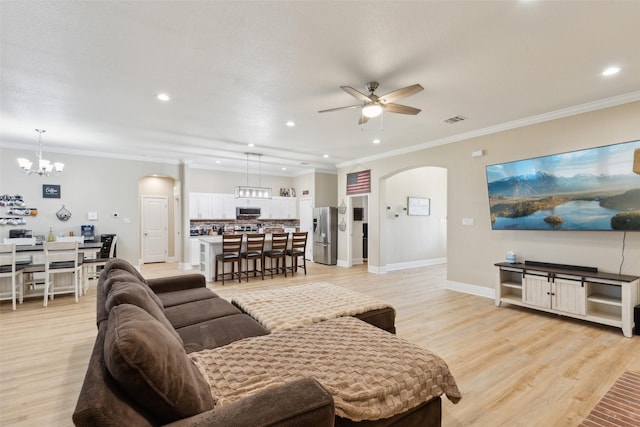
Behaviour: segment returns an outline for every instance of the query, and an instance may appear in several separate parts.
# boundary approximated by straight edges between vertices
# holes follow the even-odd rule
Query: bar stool
[[[258,270],[261,274],[262,281],[264,278],[264,250],[265,236],[264,232],[259,234],[247,234],[246,245],[246,251],[241,253],[241,258],[245,260],[245,271],[247,283],[249,279],[249,273],[253,272],[254,277],[256,277]],[[253,269],[249,271],[249,261],[253,260]],[[260,260],[260,270],[257,269],[257,261]]]
[[[237,273],[239,283],[241,283],[242,272],[241,267],[241,254],[243,235],[241,234],[224,234],[222,242],[222,252],[215,256],[215,266],[214,281],[218,281],[219,274],[218,270],[219,263],[222,263],[222,273],[219,273],[222,277],[222,283],[224,286],[225,275],[230,274],[232,281]],[[231,273],[226,273],[224,272],[226,263],[231,263]],[[236,263],[238,267],[238,272],[235,274],[235,267]]]
[[[274,269],[277,275],[281,268],[286,278],[286,249],[287,249],[289,233],[273,233],[272,236],[271,250],[265,251],[264,253],[265,257],[270,258],[269,269],[264,269],[271,272],[271,278],[273,278]],[[280,260],[282,260],[283,265],[280,268]],[[275,259],[275,268],[273,265]]]
[[[23,271],[24,265],[16,265],[16,245],[13,243],[8,243],[6,244],[0,244],[0,281],[3,288],[6,284],[10,284],[11,288],[8,292],[4,291],[0,292],[0,300],[11,299],[12,303],[12,309],[16,311],[16,297],[21,305],[23,301]]]
[[[88,290],[89,286],[89,279],[95,280],[99,278],[103,266],[105,266],[106,262],[113,258],[114,258],[116,245],[118,237],[114,236],[111,241],[109,249],[109,254],[108,258],[85,258],[83,262],[83,274],[84,278],[83,285],[83,293],[86,294]]]
[[[78,242],[43,242],[45,257],[44,305],[46,308],[49,297],[53,298],[54,295],[65,293],[74,293],[76,303],[79,297],[82,271],[82,261],[78,249]],[[54,275],[63,273],[72,273],[73,278],[72,283],[68,286],[56,286]]]
[[[306,258],[305,256],[306,252],[307,232],[294,232],[292,235],[292,239],[291,248],[286,250],[286,255],[291,258],[291,267],[288,268],[294,273],[297,273],[298,265],[298,261],[299,257],[302,257],[303,263],[303,267],[305,275],[307,274],[306,269]]]

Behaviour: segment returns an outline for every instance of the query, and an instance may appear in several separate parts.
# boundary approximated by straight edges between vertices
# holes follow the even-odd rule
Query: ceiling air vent
[[[446,123],[452,124],[455,123],[462,121],[466,119],[465,117],[458,115],[456,116],[454,116],[443,121]]]

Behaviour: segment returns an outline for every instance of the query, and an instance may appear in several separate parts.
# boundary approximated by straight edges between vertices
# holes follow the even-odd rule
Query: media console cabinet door
[[[586,289],[583,282],[575,280],[566,280],[555,278],[553,282],[552,291],[552,307],[556,310],[581,315],[586,315]]]
[[[547,277],[526,274],[524,277],[523,282],[523,302],[526,304],[538,307],[549,309],[551,308],[551,296],[550,298],[551,287]]]

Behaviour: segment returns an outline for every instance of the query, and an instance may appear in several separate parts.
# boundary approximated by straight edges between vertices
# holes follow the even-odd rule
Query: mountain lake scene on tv
[[[633,172],[634,155],[640,155],[640,140],[625,143],[494,165],[486,166],[492,230],[605,230],[640,231],[640,174]]]

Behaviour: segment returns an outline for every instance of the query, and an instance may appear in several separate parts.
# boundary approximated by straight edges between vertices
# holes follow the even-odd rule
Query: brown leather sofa
[[[187,426],[334,426],[335,415],[332,397],[316,380],[306,379],[286,384],[221,407],[215,407],[207,383],[189,360],[187,353],[205,348],[215,348],[246,337],[268,334],[261,325],[207,288],[204,277],[197,274],[151,280],[146,280],[126,261],[115,259],[108,262],[99,279],[97,294],[97,321],[98,333],[81,392],[72,418],[76,426],[154,426],[158,425]]]

